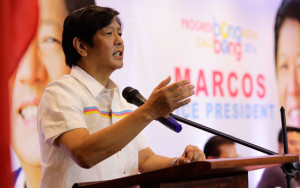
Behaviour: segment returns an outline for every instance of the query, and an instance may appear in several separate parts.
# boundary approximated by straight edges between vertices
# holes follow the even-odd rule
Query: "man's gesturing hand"
[[[171,77],[169,75],[169,77],[161,82],[153,91],[145,105],[149,105],[150,109],[151,109],[151,113],[154,118],[155,119],[159,117],[163,117],[169,114],[176,109],[187,104],[192,100],[188,98],[191,96],[195,93],[194,89],[194,85],[190,84],[188,80],[184,80],[168,85],[171,81]]]

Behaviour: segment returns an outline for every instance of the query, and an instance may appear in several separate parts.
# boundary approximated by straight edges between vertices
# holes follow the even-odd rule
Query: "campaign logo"
[[[258,35],[257,31],[244,28],[238,25],[230,24],[224,21],[219,23],[216,19],[212,19],[212,22],[203,21],[191,19],[181,18],[181,28],[189,31],[196,32],[199,34],[196,38],[195,44],[199,47],[204,48],[211,48],[215,54],[220,54],[224,55],[233,56],[236,61],[241,61],[242,57],[243,57],[243,53],[247,53],[251,54],[256,53],[256,45],[252,42],[258,39]]]

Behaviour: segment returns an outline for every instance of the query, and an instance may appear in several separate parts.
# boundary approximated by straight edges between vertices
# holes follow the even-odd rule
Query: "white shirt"
[[[57,146],[53,144],[55,139],[63,133],[78,128],[87,128],[91,134],[113,124],[131,112],[129,104],[123,99],[117,86],[109,79],[107,90],[91,76],[79,67],[76,66],[72,68],[70,75],[65,75],[62,79],[53,82],[48,85],[42,97],[38,110],[38,129],[40,140],[42,173],[41,187],[72,187],[73,183],[105,180],[118,178],[138,173],[138,151],[147,148],[148,144],[142,135],[139,135],[120,151],[89,169],[84,169],[79,166],[66,154]]]

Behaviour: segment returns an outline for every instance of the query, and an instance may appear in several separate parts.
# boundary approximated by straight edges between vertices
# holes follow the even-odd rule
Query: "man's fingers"
[[[189,85],[178,89],[171,94],[171,96],[170,100],[171,100],[175,101],[174,108],[175,109],[176,109],[185,105],[191,102],[191,99],[188,98],[195,94],[194,87],[193,85]]]
[[[190,146],[187,146],[185,150],[185,154],[187,161],[192,162],[201,161],[206,159],[204,152],[202,151],[196,146],[188,145]]]
[[[177,160],[176,165],[186,164],[189,163],[193,162],[206,160],[205,153],[196,146],[194,146],[190,145],[186,147],[184,152]]]
[[[200,150],[200,154],[197,160],[197,161],[201,161],[206,160],[206,157],[204,152]]]
[[[190,96],[191,96],[195,93],[194,89],[194,85],[190,84],[188,80],[184,80],[168,85],[171,81],[171,77],[169,75],[169,77],[161,82],[154,90],[149,98],[147,102],[150,102],[146,104],[151,104],[155,106],[160,106],[160,108],[154,108],[152,109],[156,110],[154,115],[160,117],[162,117],[170,113],[176,109],[187,104],[191,102]]]
[[[196,87],[194,85],[190,84],[189,85],[185,85],[181,87],[178,88],[172,92],[172,95],[175,97],[181,95],[181,94],[189,91],[194,91],[192,90]]]
[[[190,90],[186,92],[181,95],[178,96],[173,99],[176,101],[180,101],[192,96],[193,94],[194,96],[195,91],[194,90]]]
[[[171,79],[171,77],[169,76],[159,84],[156,88],[157,89],[159,89],[166,86],[170,83]]]
[[[201,157],[201,151],[197,146],[193,146],[193,156],[191,161],[193,162],[198,161],[198,158]]]
[[[189,84],[189,81],[187,80],[181,80],[183,81],[176,82],[168,86],[167,85],[167,90],[171,92],[173,92],[178,88],[183,86]]]
[[[185,157],[181,157],[177,160],[177,164],[175,165],[180,165],[190,163]]]
[[[193,148],[193,146],[190,145],[186,147],[185,152],[187,157],[186,157],[189,162],[191,162],[194,154],[193,151],[194,153]]]
[[[181,101],[176,103],[173,108],[176,109],[181,107],[191,102],[191,99],[187,98],[189,99],[183,100]]]

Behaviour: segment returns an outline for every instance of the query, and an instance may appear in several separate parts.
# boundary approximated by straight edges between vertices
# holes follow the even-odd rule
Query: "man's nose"
[[[123,44],[123,40],[121,36],[117,33],[115,33],[115,38],[114,45],[122,45]]]
[[[30,44],[27,49],[21,60],[18,68],[17,71],[16,79],[22,83],[25,83],[30,84],[42,82],[46,80],[47,80],[47,73],[46,68],[43,63],[41,59],[38,44],[37,39],[34,39]]]

